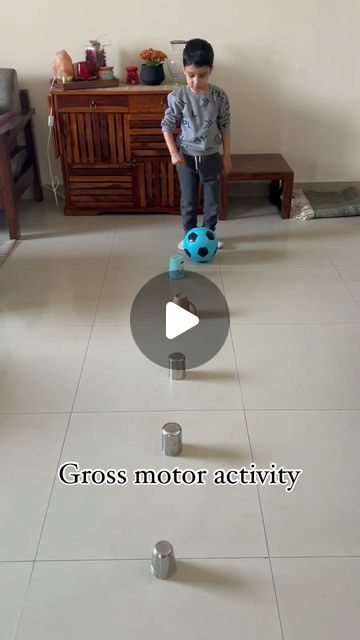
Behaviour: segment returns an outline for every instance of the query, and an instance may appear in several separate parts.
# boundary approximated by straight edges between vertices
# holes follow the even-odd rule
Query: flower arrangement
[[[153,67],[161,65],[166,60],[167,56],[163,51],[159,50],[155,50],[151,48],[147,48],[140,52],[140,57],[144,62],[147,66],[151,66]]]

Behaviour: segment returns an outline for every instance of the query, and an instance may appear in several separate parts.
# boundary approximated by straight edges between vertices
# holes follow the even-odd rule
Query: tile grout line
[[[77,562],[136,562],[140,561],[149,562],[149,556],[145,557],[102,557],[98,558],[94,557],[82,558],[46,558],[36,560],[36,564],[49,563],[59,563],[66,562],[70,563]],[[343,559],[341,560],[360,559],[360,555],[336,555],[291,555],[281,556],[275,555],[269,557],[273,560],[324,560]],[[215,561],[230,560],[269,560],[268,556],[261,555],[243,556],[180,556],[176,555],[178,560],[192,560],[196,561],[211,560]],[[11,564],[33,564],[35,560],[17,559],[11,560],[0,560],[0,565]]]
[[[325,412],[330,413],[348,413],[349,411],[359,413],[360,407],[339,408],[317,407],[289,407],[282,409],[279,407],[249,407],[241,409],[228,407],[225,409],[184,409],[184,407],[167,409],[162,408],[150,409],[98,409],[90,411],[71,411],[72,415],[76,415],[126,413],[218,413],[234,413],[247,411],[247,413],[258,412],[274,412],[278,413],[291,411],[292,413],[297,411],[301,413]],[[0,416],[27,416],[62,415],[68,415],[70,411],[16,411],[14,412],[1,412]]]
[[[352,292],[348,286],[344,278],[339,270],[339,268],[357,268],[357,265],[350,265],[347,267],[346,265],[340,266],[342,265],[338,265],[332,260],[331,256],[327,250],[316,228],[315,229],[315,233],[323,249],[329,258],[331,262],[339,277],[343,283],[346,289],[350,295],[357,307],[360,309],[360,303],[357,301]]]
[[[359,321],[345,322],[335,322],[331,321],[317,322],[280,322],[276,323],[264,322],[254,322],[232,323],[229,330],[233,327],[239,328],[244,327],[253,327],[251,326],[264,327],[272,326],[276,327],[297,326],[301,327],[318,326],[342,326],[346,327],[355,326],[360,326],[360,318]],[[93,329],[94,325],[85,324],[61,325],[46,325],[38,324],[36,325],[0,325],[0,332],[4,330],[5,331],[9,329],[14,330],[54,329]],[[96,328],[111,329],[116,328],[131,327],[130,323],[106,324],[96,323]],[[343,283],[356,304],[360,309],[360,305],[353,296],[350,290],[349,291],[345,282]]]
[[[339,277],[343,284],[358,308],[360,309],[360,304],[356,299],[350,288],[348,286],[342,274],[339,270],[339,267],[341,270],[341,265],[336,265],[333,261],[334,268]],[[319,236],[319,241],[322,245],[324,250],[327,253],[326,247],[323,244]],[[352,268],[360,268],[358,267],[348,267],[344,266],[346,267],[342,267],[343,269]],[[329,253],[328,255],[331,261],[331,257]]]
[[[342,321],[335,322],[333,321],[313,322],[248,322],[238,323],[234,322],[230,324],[230,327],[257,326],[277,326],[281,327],[288,326],[339,326],[337,325],[346,326],[360,325],[360,318],[359,321],[344,322]],[[15,329],[23,330],[24,329],[42,329],[46,328],[53,329],[81,328],[84,329],[93,328],[93,324],[64,324],[60,325],[56,324],[42,325],[44,324],[28,325],[10,325],[0,325],[0,330]],[[97,323],[95,327],[107,328],[130,327],[130,322],[126,323],[108,324]],[[353,296],[350,290],[347,289],[357,306],[360,307],[360,305]],[[338,275],[342,278],[341,274]]]
[[[244,403],[239,370],[234,343],[231,324],[229,327],[229,331],[232,345],[233,355],[235,363],[240,395],[243,407],[243,413],[250,452],[252,462],[254,462],[254,458],[246,414]],[[282,640],[285,640],[282,625],[277,595],[271,562],[269,555],[269,549],[261,503],[259,492],[259,487],[257,487],[258,503],[262,519],[263,529],[266,545],[271,575],[279,622]],[[221,266],[220,267],[221,281],[222,281],[225,298],[226,300],[226,293]]]
[[[267,407],[255,408],[244,408],[202,409],[197,408],[193,409],[179,408],[163,409],[165,408],[147,409],[126,409],[112,410],[106,409],[102,410],[80,411],[72,411],[72,415],[103,414],[148,413],[190,413],[204,413],[208,412],[215,413],[223,413],[229,412],[233,413],[246,411],[247,413],[256,412],[309,412],[322,412],[335,413],[356,412],[360,412],[360,407],[351,408],[324,408],[316,406],[305,408],[289,407],[284,409],[280,408]],[[69,411],[62,411],[56,412],[52,411],[43,411],[31,412],[27,411],[25,412],[1,412],[0,416],[31,415],[68,415]]]
[[[261,517],[263,525],[264,536],[268,555],[268,559],[271,576],[273,587],[275,599],[277,609],[279,622],[282,639],[285,640],[279,602],[278,597],[275,581],[273,568],[272,563],[272,558],[270,554],[268,538],[266,528],[261,499],[259,486],[256,487]],[[255,463],[249,430],[246,412],[244,409],[246,427],[248,432],[249,442],[252,460]]]
[[[95,324],[96,315],[98,310],[106,276],[107,274],[108,266],[116,234],[116,230],[115,229],[109,251],[101,287],[99,291],[97,303],[93,318],[93,321],[84,355],[83,360],[74,394],[72,405],[70,410],[61,448],[56,466],[53,480],[43,520],[35,553],[27,585],[24,596],[16,630],[14,640],[17,640],[28,594],[30,587],[35,567],[37,561],[37,557],[45,524],[57,476],[57,472],[63,451],[67,436],[79,387],[89,347]],[[62,412],[67,414],[69,412]]]
[[[265,524],[262,507],[260,496],[259,487],[257,486],[256,488],[258,496],[258,503],[260,511],[263,527],[264,536],[267,550],[267,559],[268,559],[273,587],[273,591],[275,599],[279,623],[282,640],[285,640],[282,623],[278,599],[270,555],[269,551],[269,547]],[[243,413],[250,452],[252,462],[255,462],[253,452],[250,435],[244,403],[241,385],[239,368],[234,345],[234,341],[232,333],[231,325],[229,325],[229,330],[235,363],[238,382],[241,399],[243,407]],[[220,265],[220,270],[224,293],[226,300],[226,294],[222,271]]]
[[[258,496],[258,503],[260,511],[263,527],[264,536],[267,550],[267,556],[270,569],[274,595],[276,604],[281,635],[283,640],[285,640],[284,635],[282,621],[280,611],[274,576],[269,550],[269,547],[262,507],[260,496],[259,487],[257,486],[256,488]],[[251,458],[252,462],[255,462],[254,458],[246,412],[242,393],[239,368],[234,345],[234,341],[231,328],[231,325],[229,329],[231,337],[233,352],[236,368],[238,381],[243,408],[243,412],[247,434]],[[223,281],[222,272],[220,267],[222,283]],[[224,294],[225,292],[225,286],[223,282]]]

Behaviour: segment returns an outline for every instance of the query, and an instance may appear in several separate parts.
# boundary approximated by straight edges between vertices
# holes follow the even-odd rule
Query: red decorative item
[[[139,84],[139,80],[137,72],[138,67],[134,66],[127,66],[126,68],[125,66],[127,73],[126,80],[126,84],[135,85]]]
[[[91,76],[90,69],[87,61],[81,61],[76,63],[76,77],[81,80],[88,80]]]

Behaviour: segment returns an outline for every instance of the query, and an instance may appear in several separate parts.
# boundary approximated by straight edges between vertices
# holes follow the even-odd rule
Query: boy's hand
[[[223,161],[224,173],[227,174],[232,168],[231,156],[229,155],[224,155],[223,157]]]
[[[183,156],[181,152],[177,151],[171,154],[171,158],[172,164],[177,165],[184,165],[185,163],[184,157]]]

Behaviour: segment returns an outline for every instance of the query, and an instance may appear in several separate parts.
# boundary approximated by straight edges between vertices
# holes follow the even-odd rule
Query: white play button
[[[173,302],[168,302],[166,305],[166,337],[171,340],[189,330],[199,324],[199,319],[196,315],[189,312]]]
[[[189,269],[185,271],[183,280],[172,279],[166,271],[150,279],[140,290],[134,299],[130,314],[130,325],[133,338],[141,353],[153,363],[169,372],[169,355],[173,353],[181,353],[186,356],[186,371],[202,366],[208,362],[220,351],[227,339],[230,323],[228,306],[223,294],[213,281]]]

